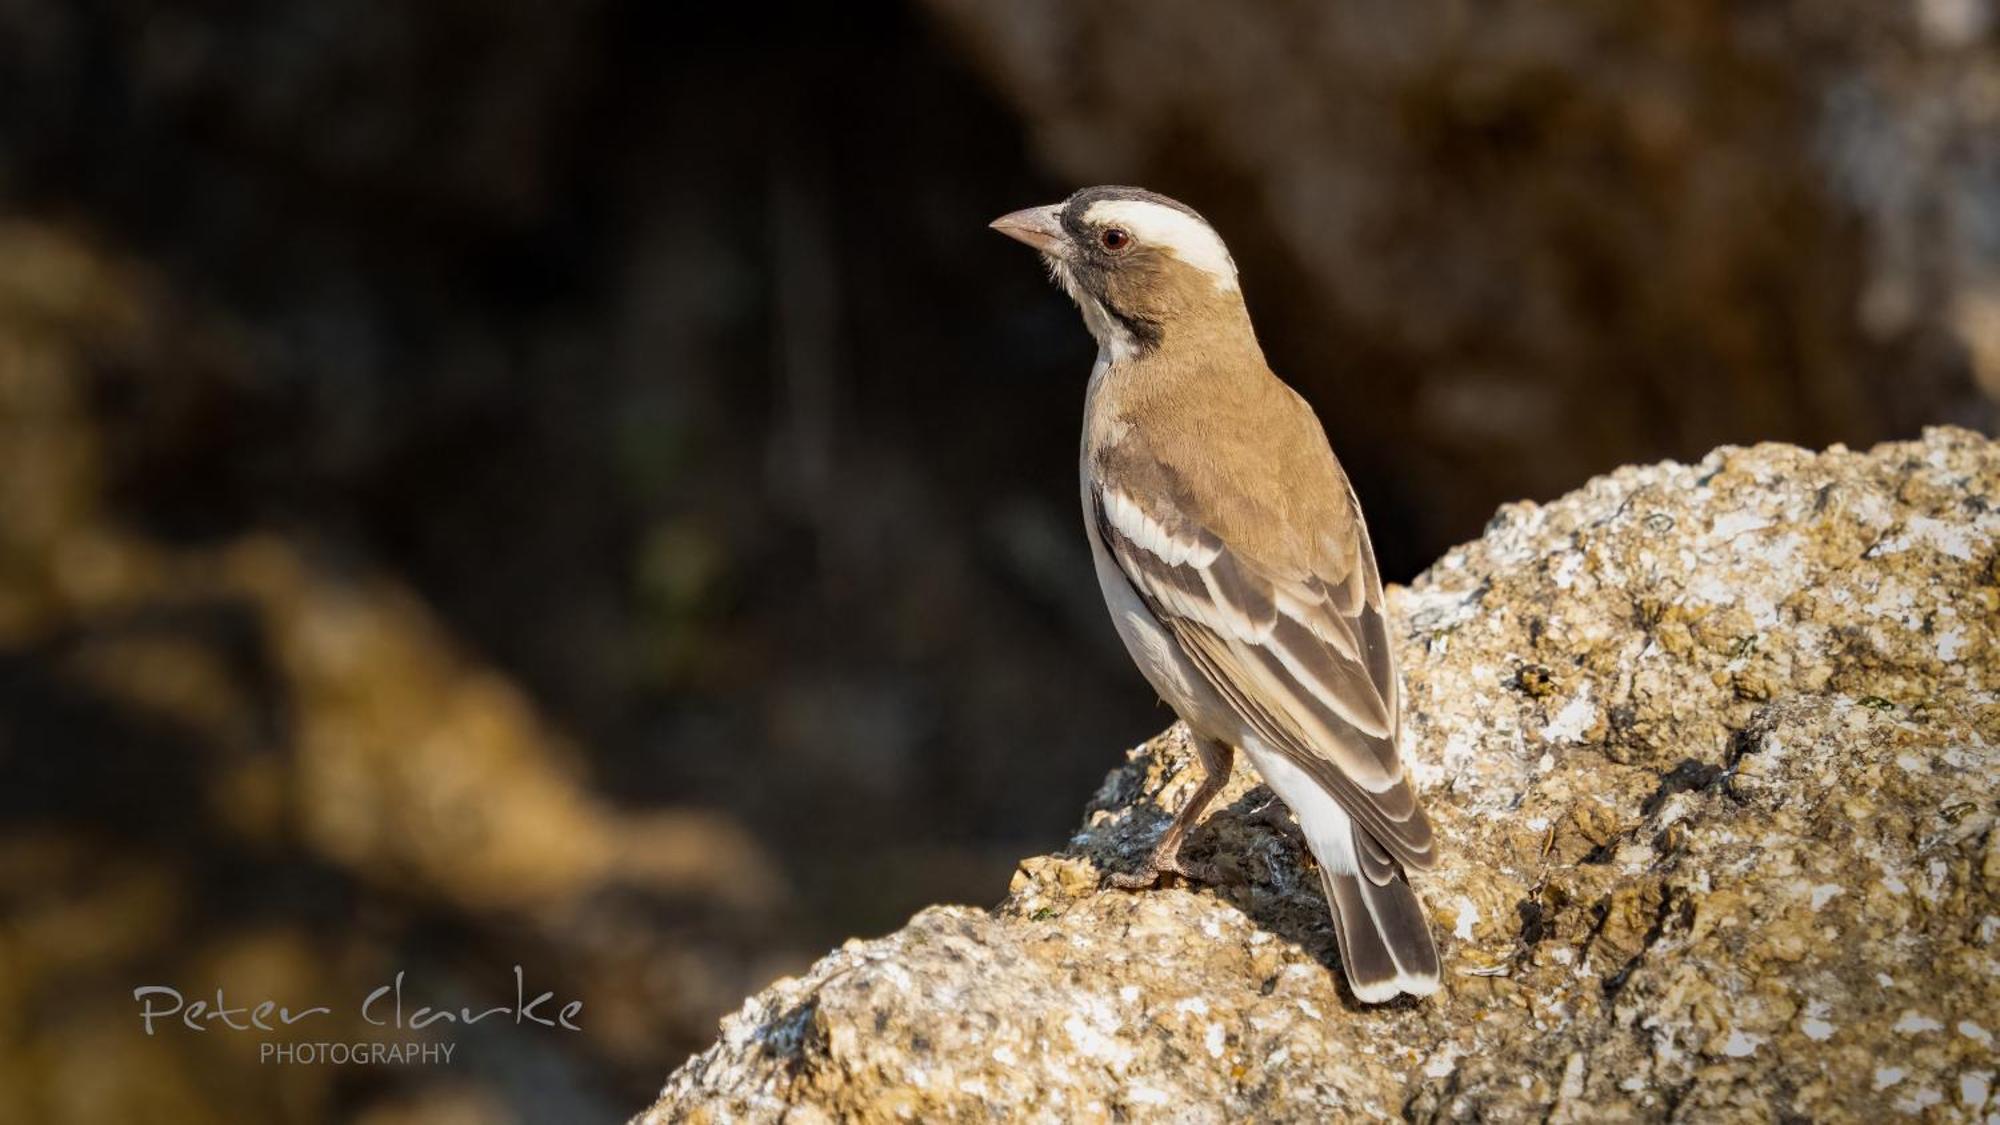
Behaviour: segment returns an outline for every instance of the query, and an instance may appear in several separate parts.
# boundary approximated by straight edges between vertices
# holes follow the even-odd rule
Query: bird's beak
[[[1054,257],[1067,257],[1067,244],[1060,220],[1061,209],[1060,204],[1024,209],[1003,216],[989,223],[990,228]]]

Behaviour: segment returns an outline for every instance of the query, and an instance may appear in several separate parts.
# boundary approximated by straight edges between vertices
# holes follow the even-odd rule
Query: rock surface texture
[[[1448,983],[1434,1000],[1363,1007],[1344,991],[1318,878],[1266,790],[1241,769],[1191,846],[1235,877],[1216,886],[1124,893],[1099,889],[1104,873],[1134,868],[1197,777],[1178,728],[1137,749],[1109,778],[1065,851],[1024,861],[1003,906],[929,908],[892,936],[850,943],[725,1019],[720,1041],[676,1072],[644,1121],[1440,1119],[1993,1120],[2000,1026],[2000,698],[2000,446],[1964,430],[1932,429],[1920,441],[1817,454],[1781,445],[1720,449],[1698,464],[1623,468],[1552,504],[1503,507],[1480,540],[1451,551],[1409,589],[1392,591],[1409,709],[1408,749],[1446,849],[1441,869],[1415,879],[1442,942]]]

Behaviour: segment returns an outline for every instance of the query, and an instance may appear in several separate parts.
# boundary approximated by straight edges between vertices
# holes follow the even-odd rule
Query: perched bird
[[[1295,816],[1322,873],[1346,975],[1357,998],[1370,1003],[1436,991],[1440,965],[1424,914],[1404,875],[1435,865],[1433,827],[1417,803],[1400,758],[1400,690],[1374,554],[1358,501],[1310,406],[1269,369],[1252,327],[1231,255],[1211,226],[1191,207],[1144,189],[1111,186],[1083,189],[1059,204],[1016,211],[990,226],[1038,250],[1058,283],[1073,298],[1099,348],[1086,390],[1081,456],[1082,501],[1096,572],[1117,631],[1140,670],[1191,730],[1205,777],[1160,839],[1143,872],[1112,880],[1127,889],[1150,886],[1165,872],[1201,877],[1179,854],[1185,834],[1227,780],[1237,747]]]

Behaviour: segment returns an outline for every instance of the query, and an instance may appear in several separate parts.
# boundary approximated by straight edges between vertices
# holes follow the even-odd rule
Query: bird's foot
[[[1165,876],[1176,876],[1190,883],[1216,884],[1228,881],[1226,875],[1216,865],[1189,860],[1181,857],[1177,849],[1170,855],[1158,849],[1149,856],[1144,866],[1137,872],[1114,872],[1107,875],[1105,884],[1117,889],[1132,891],[1148,889],[1156,886]]]

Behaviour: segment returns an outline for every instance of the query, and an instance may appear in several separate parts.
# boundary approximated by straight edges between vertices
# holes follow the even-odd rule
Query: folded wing
[[[1131,586],[1244,725],[1325,788],[1363,830],[1369,844],[1356,848],[1360,872],[1379,887],[1394,878],[1394,861],[1423,870],[1435,864],[1432,829],[1405,777],[1399,753],[1399,690],[1384,617],[1380,581],[1357,505],[1342,479],[1338,501],[1346,506],[1306,538],[1292,537],[1290,550],[1261,552],[1246,544],[1233,544],[1200,518],[1198,504],[1177,504],[1172,511],[1150,511],[1127,493],[1100,485],[1091,492],[1092,514],[1102,541]]]

